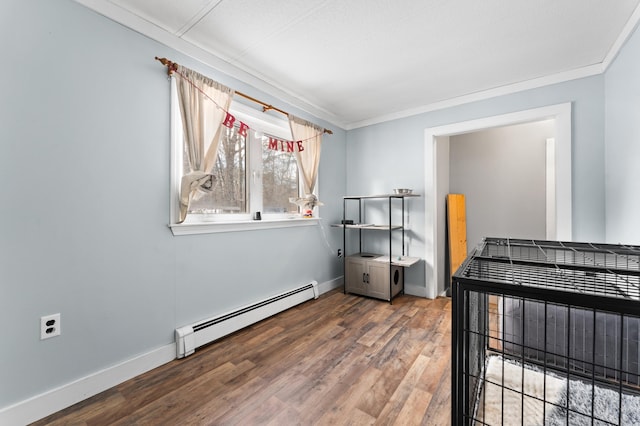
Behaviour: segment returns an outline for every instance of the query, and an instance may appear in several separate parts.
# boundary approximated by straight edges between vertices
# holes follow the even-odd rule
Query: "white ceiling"
[[[334,124],[347,129],[511,91],[601,73],[611,61],[638,21],[638,0],[242,0],[76,0],[92,9],[223,71],[238,70],[234,76]]]

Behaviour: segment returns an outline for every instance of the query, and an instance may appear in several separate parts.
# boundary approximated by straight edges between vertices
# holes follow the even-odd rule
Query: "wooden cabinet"
[[[351,293],[362,295],[385,300],[390,300],[403,290],[404,278],[404,271],[401,266],[391,265],[388,261],[382,260],[380,255],[369,253],[359,253],[353,255],[347,256],[345,260],[345,291]]]
[[[332,225],[343,228],[344,277],[344,291],[385,300],[391,302],[394,297],[404,291],[404,267],[408,267],[418,262],[420,258],[405,256],[405,199],[419,195],[409,194],[387,194],[367,196],[343,196],[343,224]],[[365,239],[377,246],[386,246],[385,254],[369,253],[362,250],[366,244]],[[376,214],[370,215],[376,223],[367,223],[367,208],[372,208]],[[353,251],[355,242],[360,250],[354,254],[348,254],[348,247]],[[348,209],[348,203],[355,202],[355,209]],[[397,232],[397,237],[392,236]]]
[[[345,292],[354,293],[363,295],[367,295],[368,291],[366,286],[367,281],[366,276],[368,272],[367,261],[368,254],[362,253],[363,254],[349,256],[345,258],[345,270],[344,274],[345,278]]]
[[[404,268],[396,265],[391,265],[386,262],[374,262],[369,263],[369,276],[368,274],[369,286],[368,290],[370,296],[373,297],[386,300],[390,300],[404,290]],[[389,273],[389,268],[391,268],[391,273]]]

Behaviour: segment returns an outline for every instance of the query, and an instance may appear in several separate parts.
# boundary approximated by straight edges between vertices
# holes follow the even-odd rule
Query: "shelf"
[[[344,264],[344,293],[348,292],[376,298],[391,302],[393,298],[404,291],[404,273],[405,267],[409,267],[419,262],[421,258],[405,256],[405,225],[406,199],[421,196],[417,194],[394,194],[343,196],[343,222],[363,222],[361,223],[342,223],[330,225],[342,229],[343,236]],[[371,204],[389,204],[386,208],[388,220],[376,219],[383,224],[366,223],[366,215],[362,215],[369,202],[364,200],[379,200]],[[362,253],[363,247],[363,239],[373,238],[383,245],[385,240],[382,235],[386,235],[387,249],[381,254]],[[347,240],[356,237],[359,244],[359,254],[347,255],[347,247],[354,248],[355,243],[347,244]],[[375,236],[368,232],[361,232],[362,230],[383,231],[383,233],[377,232]],[[398,253],[394,253],[393,247],[399,246],[403,248]],[[353,201],[357,201],[357,211],[352,207]],[[401,217],[401,225],[392,225],[398,222],[398,216]],[[347,232],[347,229],[358,230],[357,233]],[[401,234],[401,238],[396,238],[395,231]],[[351,218],[347,219],[348,211]],[[401,252],[402,256],[397,255]]]
[[[331,227],[337,227],[341,228],[345,227],[348,229],[358,229],[379,230],[383,230],[387,231],[392,230],[402,229],[402,226],[390,226],[386,225],[366,224],[349,224],[345,225],[341,224],[332,224]]]
[[[421,260],[421,259],[417,257],[401,256],[394,256],[391,262],[392,265],[407,267],[411,266],[415,264]],[[389,256],[380,256],[372,259],[372,261],[384,263],[389,263]]]
[[[383,194],[373,195],[351,196],[344,196],[343,199],[360,199],[391,198],[401,198],[418,197],[421,195],[417,194],[412,194],[414,193],[410,194]]]

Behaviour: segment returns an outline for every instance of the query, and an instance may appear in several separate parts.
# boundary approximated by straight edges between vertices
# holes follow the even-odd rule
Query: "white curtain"
[[[295,141],[302,141],[304,151],[295,152],[298,167],[303,179],[304,189],[304,195],[313,194],[317,179],[321,150],[321,146],[324,129],[312,123],[289,114],[288,116],[292,135]]]
[[[222,132],[221,125],[225,118],[234,94],[233,90],[190,69],[178,65],[178,69],[173,75],[175,76],[184,133],[185,154],[183,175],[180,190],[180,211],[178,223],[182,223],[186,217],[190,201],[199,191],[204,192],[211,191],[215,185],[215,177],[210,173],[215,163],[220,137]]]

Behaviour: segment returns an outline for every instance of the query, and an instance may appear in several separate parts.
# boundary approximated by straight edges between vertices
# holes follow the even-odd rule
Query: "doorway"
[[[449,190],[449,143],[452,136],[465,134],[500,127],[545,120],[555,120],[555,140],[547,143],[547,164],[552,165],[551,180],[547,182],[547,195],[555,196],[553,200],[547,199],[547,238],[551,237],[563,240],[571,240],[571,103],[546,107],[426,129],[425,134],[425,165],[430,172],[425,173],[425,228],[426,232],[425,243],[425,270],[427,297],[433,298],[444,293],[449,279],[445,275],[445,197]]]
[[[466,205],[466,230],[468,253],[472,252],[482,241],[484,237],[504,237],[542,240],[555,238],[555,226],[546,222],[551,216],[546,211],[555,212],[555,208],[547,203],[547,177],[553,177],[547,170],[547,139],[555,137],[555,120],[544,120],[449,136],[449,193],[464,194]]]

